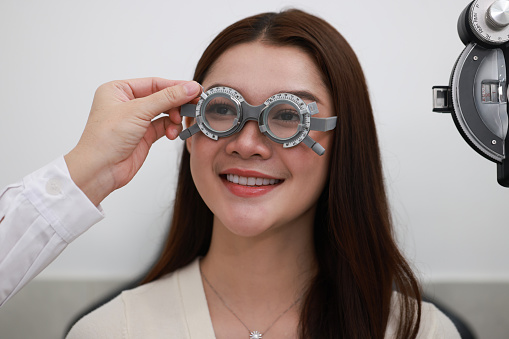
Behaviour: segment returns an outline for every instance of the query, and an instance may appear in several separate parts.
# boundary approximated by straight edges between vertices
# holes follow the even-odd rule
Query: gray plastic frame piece
[[[196,116],[196,105],[190,104],[185,104],[181,106],[180,114],[181,116],[195,118]]]
[[[184,140],[190,137],[201,130],[200,129],[196,124],[189,127],[189,128],[183,131],[179,134],[179,137],[183,140]]]
[[[309,147],[316,153],[321,156],[322,155],[324,154],[325,150],[321,145],[308,136],[306,136],[306,137],[303,141],[303,143]]]
[[[337,123],[337,117],[335,116],[336,117],[320,118],[311,117],[311,123],[310,128],[311,130],[322,131],[327,131],[331,130],[335,128]]]

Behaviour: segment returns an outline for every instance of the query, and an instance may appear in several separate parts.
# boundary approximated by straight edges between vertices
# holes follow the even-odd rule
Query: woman
[[[369,97],[362,70],[351,47],[334,28],[321,19],[297,10],[290,10],[279,13],[266,13],[241,20],[222,31],[205,51],[196,68],[194,79],[203,85],[205,91],[219,87],[233,88],[252,106],[262,105],[267,98],[279,93],[291,93],[309,104],[316,101],[319,119],[337,116],[337,127],[330,131],[310,131],[309,136],[326,150],[321,157],[303,143],[287,149],[262,134],[256,121],[247,121],[238,133],[215,141],[200,132],[187,139],[182,158],[173,218],[169,236],[160,258],[145,279],[143,286],[123,294],[79,321],[69,334],[69,338],[101,337],[116,338],[191,338],[198,337],[214,338],[412,338],[460,338],[450,321],[430,304],[421,303],[419,286],[411,270],[395,244],[384,187],[379,150]]]

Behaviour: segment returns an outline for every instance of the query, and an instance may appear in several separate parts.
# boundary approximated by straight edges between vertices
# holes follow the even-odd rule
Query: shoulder
[[[418,339],[431,338],[436,338],[453,339],[457,338],[460,339],[461,337],[452,321],[441,311],[434,305],[430,303],[426,302],[422,302],[422,306],[421,325],[419,331]]]
[[[186,322],[182,319],[183,309],[178,277],[179,271],[187,269],[184,268],[152,282],[127,291],[123,291],[119,296],[83,317],[74,325],[68,334],[67,339],[96,338],[120,339],[137,337],[136,333],[140,331],[147,337],[158,338],[163,333],[179,333],[178,329]],[[156,330],[157,333],[149,333]]]
[[[125,306],[120,295],[109,302],[83,317],[73,326],[67,335],[66,339],[95,338],[99,339],[114,338],[127,338],[126,333],[127,325],[126,327]]]
[[[427,302],[421,302],[421,321],[417,337],[417,339],[461,339],[461,338],[456,328],[450,319],[436,307],[432,304]],[[389,321],[387,330],[386,339],[390,339],[395,338],[399,317],[399,301],[402,296],[398,293],[394,292],[392,298],[392,303]]]

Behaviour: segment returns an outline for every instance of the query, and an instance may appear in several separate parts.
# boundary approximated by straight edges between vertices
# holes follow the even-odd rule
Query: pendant
[[[257,331],[251,331],[250,334],[250,339],[262,339],[262,333],[261,333]]]

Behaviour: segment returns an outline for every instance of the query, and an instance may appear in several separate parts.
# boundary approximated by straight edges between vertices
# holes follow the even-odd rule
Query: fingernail
[[[193,81],[189,82],[188,82],[183,85],[184,89],[185,89],[186,95],[190,96],[196,94],[198,91],[199,93],[200,88],[199,84]]]

